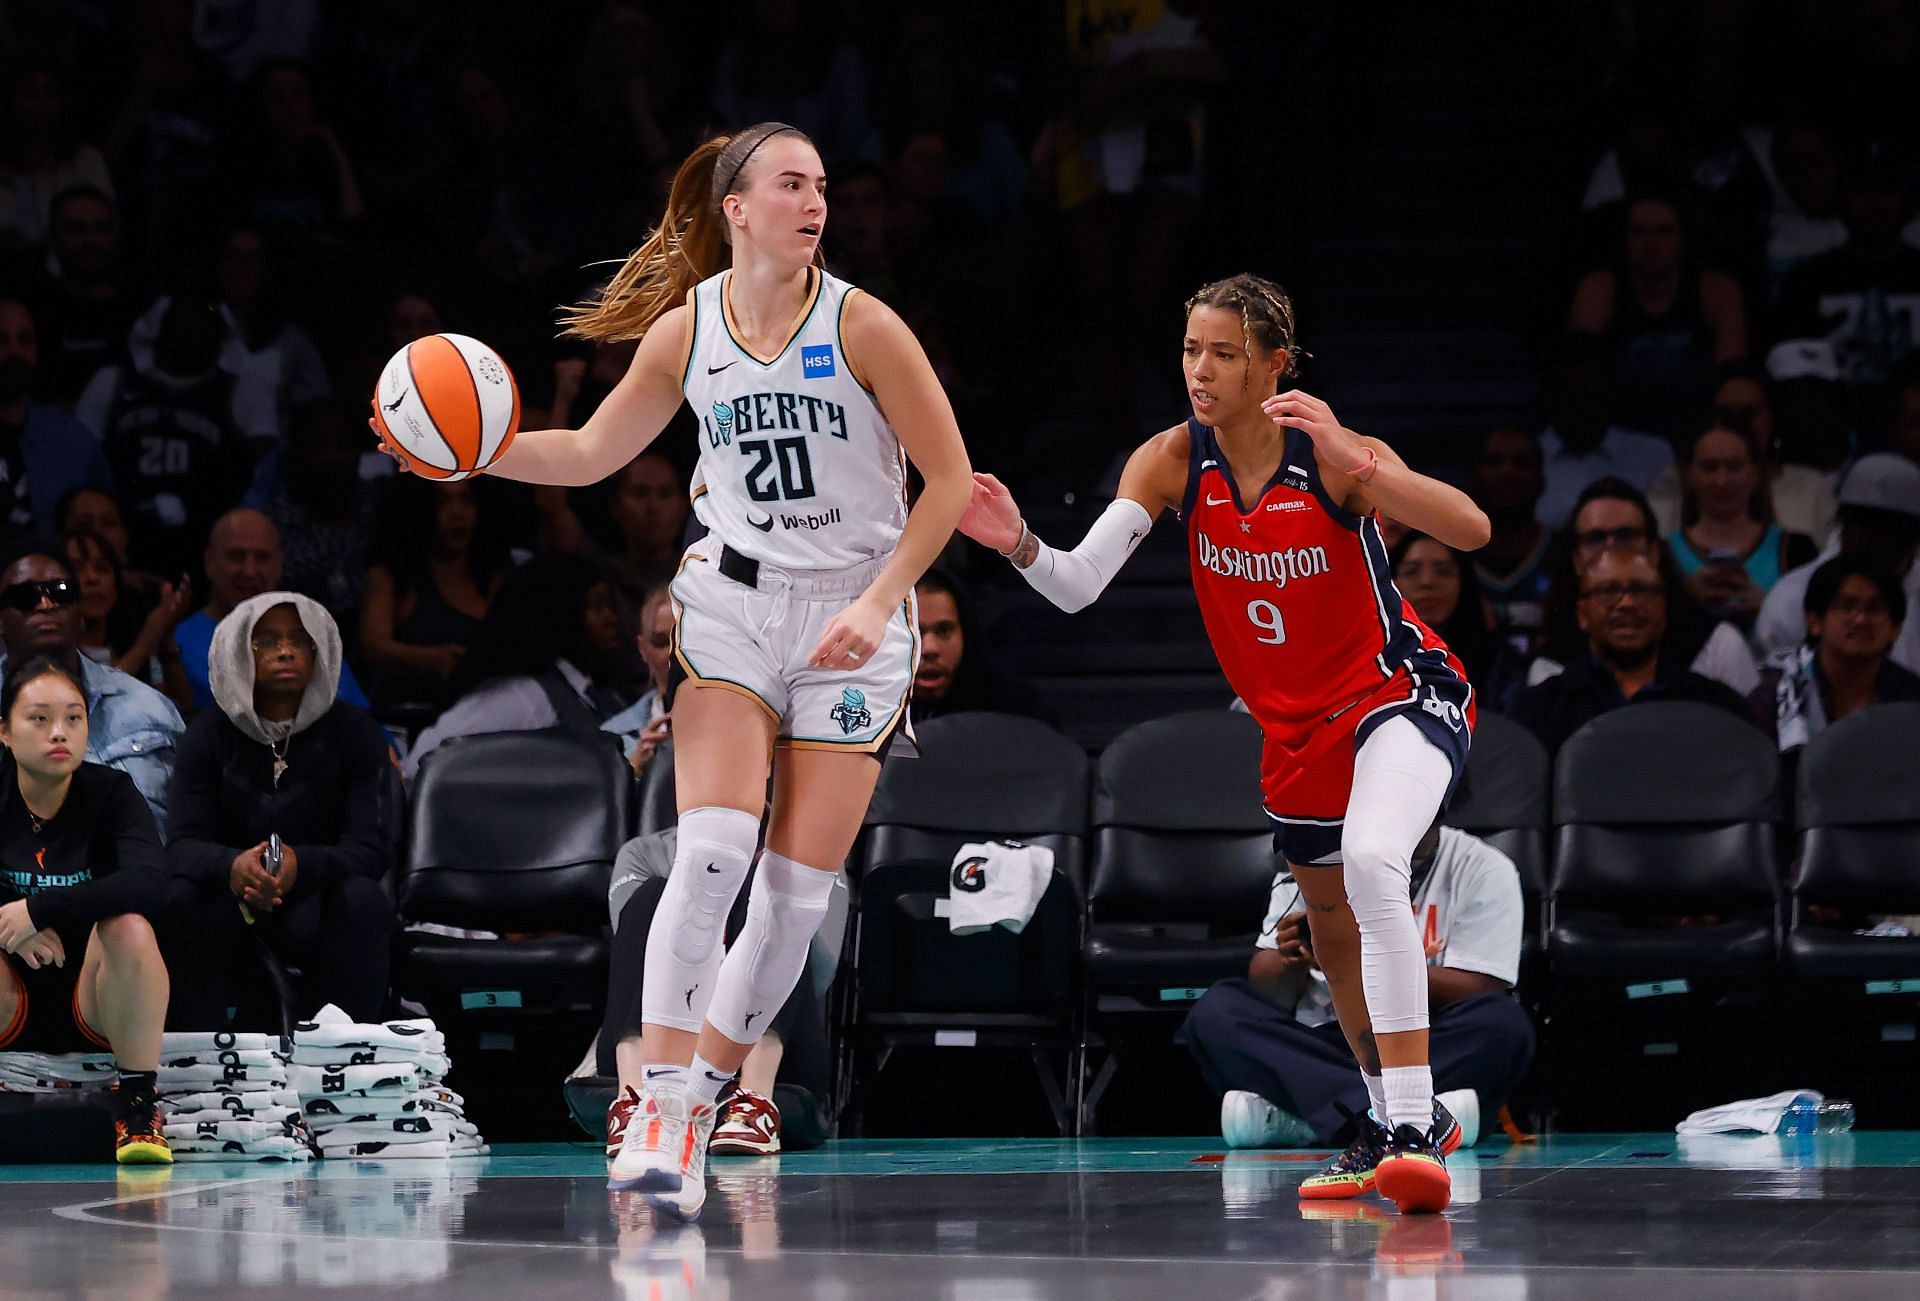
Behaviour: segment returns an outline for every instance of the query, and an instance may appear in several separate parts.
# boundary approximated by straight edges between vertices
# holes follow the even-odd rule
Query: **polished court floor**
[[[1671,1135],[1562,1137],[1516,1148],[1498,1137],[1454,1158],[1456,1205],[1445,1217],[1400,1218],[1374,1197],[1303,1213],[1293,1189],[1324,1153],[1228,1153],[1201,1140],[865,1141],[775,1159],[718,1161],[708,1209],[696,1227],[656,1228],[645,1209],[605,1190],[603,1162],[587,1147],[527,1144],[470,1161],[196,1166],[115,1174],[113,1167],[0,1167],[0,1297],[145,1297],[212,1291],[501,1297],[730,1298],[1144,1298],[1215,1301],[1237,1298],[1452,1298],[1667,1297],[1752,1299],[1920,1296],[1920,1132],[1678,1141]]]

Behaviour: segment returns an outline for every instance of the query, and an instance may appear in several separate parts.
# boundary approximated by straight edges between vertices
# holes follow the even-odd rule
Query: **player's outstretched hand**
[[[847,670],[864,666],[882,642],[892,610],[876,606],[874,601],[864,595],[831,618],[808,662],[812,666],[835,670]]]
[[[1277,426],[1297,428],[1308,434],[1318,449],[1335,469],[1350,473],[1364,471],[1370,462],[1369,450],[1355,433],[1341,426],[1327,402],[1299,390],[1288,390],[1266,400],[1261,407]]]
[[[975,472],[971,499],[958,524],[959,531],[968,537],[1003,554],[1013,549],[1020,540],[1022,528],[1022,514],[1005,485],[991,474]]]
[[[398,473],[411,473],[410,467],[404,458],[386,442],[375,419],[369,418],[368,423],[376,439],[378,450],[386,454],[394,460]]]

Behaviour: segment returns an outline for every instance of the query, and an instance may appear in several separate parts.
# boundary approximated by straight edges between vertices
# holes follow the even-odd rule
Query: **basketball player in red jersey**
[[[1443,1155],[1458,1144],[1459,1130],[1434,1101],[1429,1061],[1426,959],[1409,901],[1410,854],[1450,796],[1465,763],[1474,716],[1473,692],[1458,661],[1396,591],[1375,516],[1377,510],[1465,551],[1486,544],[1490,523],[1464,493],[1413,471],[1385,444],[1345,429],[1325,402],[1281,383],[1293,376],[1298,356],[1291,303],[1278,285],[1245,273],[1207,286],[1188,303],[1183,366],[1193,415],[1138,447],[1125,466],[1118,497],[1072,552],[1053,550],[1032,534],[1004,485],[981,473],[960,530],[1007,556],[1037,591],[1070,612],[1095,600],[1162,510],[1175,509],[1186,523],[1195,589],[1215,655],[1264,734],[1262,789],[1277,848],[1309,903],[1314,950],[1373,1099],[1353,1144],[1326,1171],[1302,1184],[1303,1198],[1351,1197],[1376,1188],[1406,1211],[1444,1210],[1451,1192]]]

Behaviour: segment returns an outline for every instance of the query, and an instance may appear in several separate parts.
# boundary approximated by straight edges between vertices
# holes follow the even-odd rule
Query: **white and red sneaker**
[[[606,1157],[610,1163],[616,1158],[634,1114],[640,1103],[639,1093],[630,1085],[622,1088],[609,1106],[606,1123]]]
[[[757,1156],[778,1154],[781,1150],[781,1116],[777,1107],[769,1098],[739,1087],[725,1101],[710,1144],[711,1154]]]
[[[683,1089],[644,1089],[610,1171],[609,1189],[638,1191],[656,1209],[688,1221],[699,1214],[706,1197],[705,1156],[717,1114],[711,1105],[691,1102]]]

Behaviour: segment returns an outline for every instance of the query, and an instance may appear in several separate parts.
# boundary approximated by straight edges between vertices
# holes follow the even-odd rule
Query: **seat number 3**
[[[1255,639],[1263,644],[1283,644],[1287,639],[1284,621],[1280,609],[1272,602],[1256,598],[1247,605],[1246,612],[1249,622],[1266,634]]]

